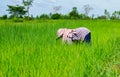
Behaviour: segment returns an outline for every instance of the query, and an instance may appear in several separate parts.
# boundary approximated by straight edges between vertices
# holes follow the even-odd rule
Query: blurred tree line
[[[61,6],[59,6],[53,7],[54,11],[54,13],[46,14],[42,14],[38,16],[34,17],[33,16],[32,14],[31,17],[29,12],[30,6],[32,6],[33,0],[23,0],[22,4],[24,5],[22,6],[18,5],[14,6],[10,5],[7,5],[8,7],[7,11],[9,12],[10,16],[6,15],[1,16],[0,19],[14,19],[16,21],[22,21],[24,19],[28,20],[37,19],[84,19],[82,20],[87,19],[104,19],[111,20],[109,19],[116,20],[120,19],[120,11],[116,11],[111,14],[109,12],[106,8],[104,11],[104,15],[99,16],[95,17],[94,16],[96,15],[92,14],[92,16],[89,16],[89,13],[93,8],[88,5],[88,4],[83,6],[84,13],[79,13],[77,7],[73,7],[71,11],[67,14],[62,14],[57,12],[61,9]]]

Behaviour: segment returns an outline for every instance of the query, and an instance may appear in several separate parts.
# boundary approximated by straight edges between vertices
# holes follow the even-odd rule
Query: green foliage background
[[[38,20],[32,21],[18,22],[16,23],[10,20],[4,20],[6,21],[1,20],[0,23],[0,77],[117,77],[120,73],[120,69],[119,65],[120,59],[120,21],[116,20],[109,20],[111,21],[103,20]],[[90,45],[84,44],[80,44],[66,45],[68,44],[63,45],[61,41],[61,40],[56,41],[55,39],[56,37],[56,33],[57,29],[64,27],[69,28],[75,28],[80,27],[82,26],[86,27],[90,29],[92,34],[92,42]]]

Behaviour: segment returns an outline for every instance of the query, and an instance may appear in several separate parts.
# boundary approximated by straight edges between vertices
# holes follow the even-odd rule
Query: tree
[[[10,5],[6,5],[8,6],[7,12],[8,10],[10,15],[11,14],[10,18],[11,17],[14,17],[19,18],[17,17],[21,18],[20,17],[22,18],[24,14],[25,15],[27,11],[26,11],[24,6],[20,6],[18,5],[14,6]]]
[[[116,11],[118,19],[120,19],[120,11]]]
[[[98,16],[97,19],[106,19],[106,16],[104,15],[100,15],[102,16]]]
[[[93,8],[89,6],[91,5],[88,4],[83,6],[84,13],[87,17],[89,13]]]
[[[49,16],[46,14],[42,14],[41,16],[40,14],[40,19],[49,19]]]
[[[73,7],[71,13],[70,11],[69,15],[71,19],[75,19],[79,18],[79,13],[78,15],[77,7]]]
[[[28,16],[28,21],[29,19],[29,10],[31,5],[32,7],[33,0],[23,0],[24,7],[25,5],[27,10]]]
[[[57,13],[61,8],[61,6],[57,6],[53,7],[54,12]]]
[[[60,19],[61,18],[61,14],[57,13],[53,14],[52,13],[51,19]]]
[[[104,11],[104,12],[106,19],[110,20],[108,19],[110,19],[110,14],[107,10],[106,8]]]
[[[120,11],[114,11],[112,14],[111,19],[120,19]]]
[[[79,17],[79,19],[90,19],[90,17],[85,15],[86,14],[80,14]]]
[[[119,19],[120,17],[120,11],[118,11]]]
[[[4,16],[0,17],[0,19],[7,19],[7,15],[2,15]]]
[[[118,19],[117,16],[117,11],[114,11],[112,14],[111,19]]]

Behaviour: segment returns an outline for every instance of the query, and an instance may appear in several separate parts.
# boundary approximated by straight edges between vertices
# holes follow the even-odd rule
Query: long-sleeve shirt
[[[90,30],[84,27],[80,27],[75,29],[74,28],[72,35],[72,40],[79,40],[83,41],[85,37],[89,32],[90,34]],[[75,32],[77,33],[74,33]]]

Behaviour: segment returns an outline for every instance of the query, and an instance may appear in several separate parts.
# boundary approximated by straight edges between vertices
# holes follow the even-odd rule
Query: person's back
[[[81,28],[77,28],[72,31],[72,40],[75,41],[73,40],[78,40],[83,41],[90,42],[91,38],[91,34],[90,30],[84,27],[79,27]]]

